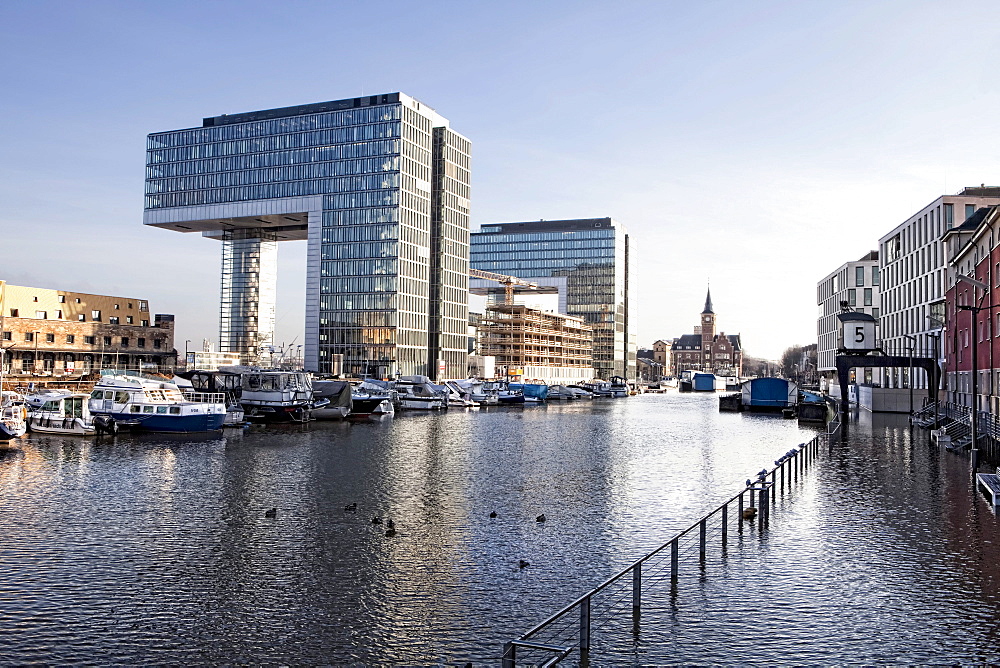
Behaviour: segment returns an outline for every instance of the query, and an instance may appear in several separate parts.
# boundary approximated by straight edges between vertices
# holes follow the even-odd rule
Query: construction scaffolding
[[[480,330],[482,355],[495,356],[498,367],[506,367],[508,376],[522,376],[527,379],[538,379],[561,382],[568,379],[582,379],[593,377],[593,329],[580,318],[540,310],[517,304],[496,304],[488,307]]]

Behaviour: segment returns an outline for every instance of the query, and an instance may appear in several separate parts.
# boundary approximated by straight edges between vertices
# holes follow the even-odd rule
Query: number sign
[[[844,334],[844,348],[851,350],[869,350],[875,348],[875,321],[849,321],[844,323],[845,330]]]

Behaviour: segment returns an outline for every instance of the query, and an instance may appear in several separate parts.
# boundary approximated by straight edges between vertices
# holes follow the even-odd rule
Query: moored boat
[[[132,372],[108,370],[101,372],[101,376],[90,395],[88,406],[95,423],[113,432],[122,427],[158,432],[200,432],[220,430],[226,418],[225,397],[220,393],[182,392],[176,383],[160,377],[146,376]]]
[[[43,395],[36,395],[28,398],[28,404],[34,406],[28,410],[27,428],[32,432],[74,435],[93,435],[96,430],[89,408],[88,401],[90,394],[64,391],[60,392],[49,392]],[[41,398],[41,405],[36,405]]]
[[[438,410],[446,407],[445,398],[434,387],[426,376],[416,375],[414,376],[402,376],[395,382],[395,388],[397,395],[397,400],[401,409],[408,410]]]
[[[23,396],[16,392],[6,391],[0,393],[0,441],[5,441],[22,436],[26,433],[27,429],[26,417],[27,409]]]
[[[313,419],[313,410],[325,406],[329,400],[315,397],[310,376],[306,372],[262,369],[247,367],[225,367],[226,370],[239,369],[242,376],[240,403],[243,407],[247,419],[262,422],[306,422]]]
[[[318,419],[345,419],[352,411],[352,387],[348,381],[340,380],[314,380],[313,385],[314,398],[326,399],[328,403],[324,406],[313,409],[313,416]]]

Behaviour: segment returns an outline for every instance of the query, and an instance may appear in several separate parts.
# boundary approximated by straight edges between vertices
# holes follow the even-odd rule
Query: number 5
[[[865,339],[864,331],[863,330],[863,326],[856,326],[855,333],[855,343],[863,343]]]

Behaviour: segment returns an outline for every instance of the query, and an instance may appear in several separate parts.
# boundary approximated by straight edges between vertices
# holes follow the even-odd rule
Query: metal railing
[[[666,542],[578,598],[515,639],[503,645],[502,668],[515,668],[519,665],[553,666],[579,649],[581,664],[588,661],[595,634],[619,618],[620,614],[630,609],[634,627],[639,624],[642,606],[642,592],[653,584],[667,581],[673,589],[677,587],[682,556],[698,555],[700,567],[704,567],[710,545],[714,543],[725,549],[732,529],[742,533],[745,520],[756,521],[761,532],[769,525],[771,505],[807,472],[819,454],[821,446],[829,446],[841,430],[840,415],[828,424],[826,432],[819,434],[807,443],[800,444],[778,459],[773,468],[764,470],[741,491]],[[730,511],[735,506],[735,517]]]

